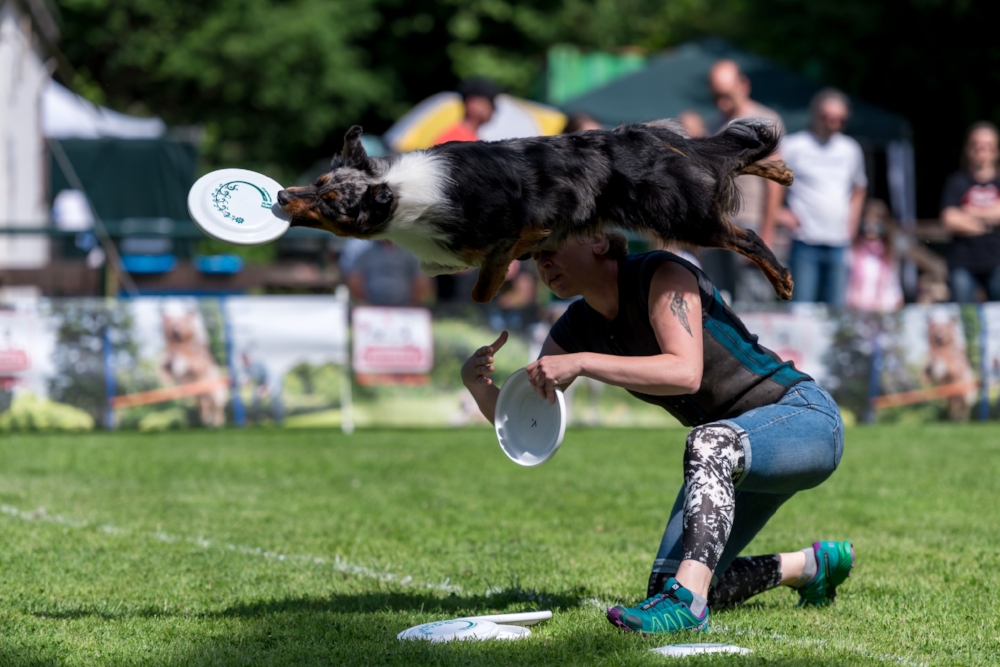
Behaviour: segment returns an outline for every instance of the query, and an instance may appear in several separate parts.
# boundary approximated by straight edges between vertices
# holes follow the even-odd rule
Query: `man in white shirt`
[[[787,192],[787,208],[778,213],[779,222],[793,228],[794,238],[789,265],[795,284],[793,301],[821,301],[836,307],[843,307],[848,277],[847,250],[856,235],[867,190],[864,156],[861,147],[854,139],[841,133],[849,115],[848,97],[836,89],[828,88],[817,93],[810,104],[812,119],[811,128],[789,135],[783,140],[781,148],[783,160],[794,170],[794,182]]]
[[[784,126],[778,113],[751,98],[751,82],[734,61],[725,58],[713,64],[708,77],[709,88],[719,113],[710,123],[708,135],[720,134],[733,120],[745,118],[765,118],[775,123],[783,132]],[[705,251],[705,269],[721,289],[728,290],[737,302],[750,303],[769,303],[775,300],[773,288],[756,265],[731,251]],[[741,199],[741,207],[732,223],[755,231],[767,245],[773,249],[775,215],[780,206],[784,189],[778,184],[756,176],[745,175],[737,178],[736,183]],[[775,154],[772,159],[780,159],[780,154]]]

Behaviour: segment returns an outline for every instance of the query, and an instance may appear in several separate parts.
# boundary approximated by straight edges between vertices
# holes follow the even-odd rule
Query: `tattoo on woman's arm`
[[[676,291],[670,304],[670,310],[680,321],[685,330],[693,337],[693,335],[688,318],[688,313],[690,309],[686,301],[679,292]]]

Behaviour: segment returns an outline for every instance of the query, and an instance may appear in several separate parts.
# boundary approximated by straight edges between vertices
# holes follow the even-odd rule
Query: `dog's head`
[[[953,318],[948,322],[928,320],[928,342],[929,346],[932,351],[943,351],[950,350],[957,347],[957,343],[956,336],[958,324],[957,318]]]
[[[188,344],[194,342],[197,336],[197,328],[195,320],[196,315],[190,311],[182,315],[168,315],[166,312],[161,314],[164,338],[168,345],[179,345]]]
[[[333,159],[330,172],[321,176],[309,186],[287,188],[278,193],[277,200],[282,209],[291,216],[291,225],[324,229],[342,237],[369,238],[382,230],[395,209],[395,197],[393,191],[380,177],[379,163],[368,157],[360,139],[362,131],[361,126],[353,126],[346,134],[342,154]]]

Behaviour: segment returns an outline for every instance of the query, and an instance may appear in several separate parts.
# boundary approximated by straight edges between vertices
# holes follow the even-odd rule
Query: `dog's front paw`
[[[503,284],[505,279],[509,263],[501,265],[489,264],[481,267],[475,286],[473,288],[471,295],[474,302],[484,304],[490,302],[499,291]]]

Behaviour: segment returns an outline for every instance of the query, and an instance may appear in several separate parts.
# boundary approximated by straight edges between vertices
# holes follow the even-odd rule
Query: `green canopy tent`
[[[737,62],[751,80],[753,98],[777,111],[783,117],[788,133],[802,130],[809,125],[809,103],[812,96],[823,87],[768,59],[739,49],[723,40],[712,38],[685,44],[651,59],[645,68],[567,101],[560,106],[568,113],[586,112],[607,126],[675,116],[687,110],[696,111],[710,121],[717,113],[707,85],[707,77],[712,64],[720,59],[731,59]],[[883,154],[886,166],[886,184],[892,208],[897,219],[907,223],[915,219],[915,197],[910,124],[904,117],[852,97],[852,116],[846,131],[858,140],[869,155],[869,170],[883,159],[876,154]]]

